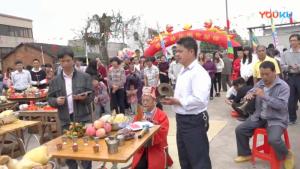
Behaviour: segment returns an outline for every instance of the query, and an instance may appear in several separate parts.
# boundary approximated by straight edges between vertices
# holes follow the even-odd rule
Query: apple
[[[107,133],[111,132],[112,128],[111,124],[107,123],[105,123],[104,126],[104,128],[106,132]]]
[[[94,127],[97,129],[103,128],[104,124],[105,123],[101,120],[96,120],[94,123]]]
[[[96,131],[96,136],[100,138],[101,138],[105,137],[106,133],[104,128],[101,128]]]
[[[86,130],[86,134],[87,136],[91,136],[91,137],[95,136],[96,132],[96,130],[94,126],[88,126]]]

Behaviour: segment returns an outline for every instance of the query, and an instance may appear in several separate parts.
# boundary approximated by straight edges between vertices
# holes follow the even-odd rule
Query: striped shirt
[[[108,73],[108,83],[111,88],[114,85],[119,87],[120,88],[124,88],[124,85],[126,81],[125,70],[122,68],[118,68],[116,69],[112,67],[112,69],[111,67]]]

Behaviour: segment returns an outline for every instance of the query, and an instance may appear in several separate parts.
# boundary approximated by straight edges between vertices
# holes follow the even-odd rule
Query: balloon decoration
[[[200,30],[202,29],[191,30],[192,26],[191,24],[185,24],[183,28],[184,31],[181,31],[176,33],[172,33],[173,29],[172,25],[167,25],[166,27],[166,31],[162,32],[160,35],[150,40],[146,40],[149,45],[149,47],[145,50],[144,55],[145,56],[154,56],[156,52],[162,50],[164,54],[165,52],[165,48],[176,43],[177,40],[184,37],[192,37],[197,40],[210,43],[213,44],[218,45],[224,48],[227,48],[228,44],[228,40],[229,42],[230,40],[232,47],[236,47],[241,46],[238,42],[234,40],[234,39],[236,35],[234,34],[228,33],[217,26],[211,26],[213,25],[211,20],[204,23],[204,28],[206,29]]]

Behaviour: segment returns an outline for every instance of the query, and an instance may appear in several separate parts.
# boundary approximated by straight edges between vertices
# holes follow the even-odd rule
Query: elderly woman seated
[[[155,88],[151,87],[144,87],[143,89],[142,102],[143,106],[142,111],[138,111],[138,113],[135,117],[135,121],[147,120],[157,125],[160,125],[160,129],[153,137],[147,145],[139,149],[133,158],[132,169],[164,169],[168,166],[166,165],[171,166],[173,162],[166,150],[168,145],[167,141],[167,137],[169,128],[169,121],[166,113],[156,107],[156,101]],[[138,109],[141,110],[141,108]]]

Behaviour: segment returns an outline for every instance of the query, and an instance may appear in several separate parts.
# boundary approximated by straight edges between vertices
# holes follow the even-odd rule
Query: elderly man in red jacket
[[[167,116],[165,112],[156,107],[156,103],[155,88],[151,87],[144,87],[143,90],[142,102],[144,111],[139,111],[134,120],[137,121],[146,120],[150,121],[155,124],[160,125],[159,131],[153,136],[152,140],[148,144],[137,151],[133,158],[132,169],[165,169],[167,165],[171,166],[173,162],[169,155],[167,153],[166,149],[168,145],[167,141],[167,137],[169,128],[169,121]]]

